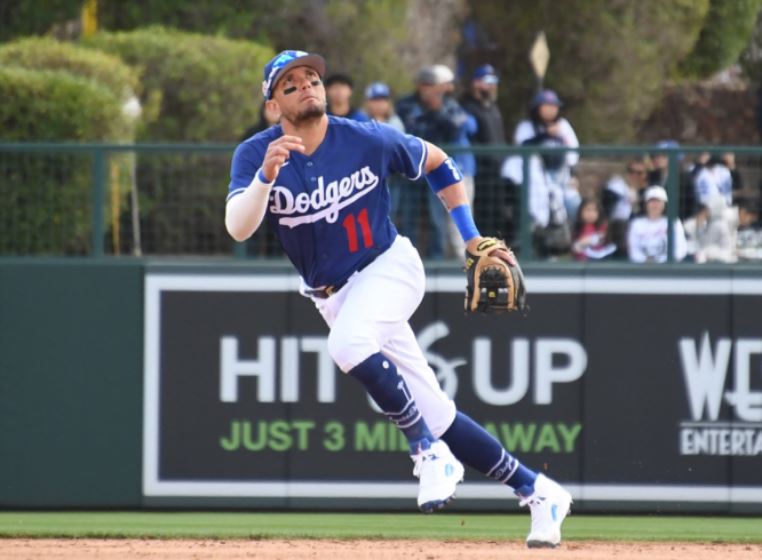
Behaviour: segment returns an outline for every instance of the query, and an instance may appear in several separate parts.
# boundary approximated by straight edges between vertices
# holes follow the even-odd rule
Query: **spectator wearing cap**
[[[502,116],[497,104],[499,78],[493,66],[486,64],[477,67],[472,76],[468,90],[460,100],[462,107],[476,120],[476,131],[468,137],[473,145],[502,145],[506,143]],[[478,221],[486,231],[501,232],[508,237],[513,230],[512,217],[513,203],[505,197],[509,192],[504,188],[499,179],[500,169],[504,156],[498,153],[476,155],[475,192],[474,211]]]
[[[545,153],[529,158],[529,207],[532,224],[534,249],[539,255],[553,257],[568,254],[571,244],[571,223],[578,210],[581,200],[573,170],[579,159],[577,151],[568,151],[560,153]],[[514,143],[523,146],[535,146],[545,148],[578,148],[579,141],[571,125],[560,113],[562,102],[553,90],[542,90],[533,97],[530,104],[528,118],[518,124],[514,134]],[[502,176],[515,186],[521,185],[523,181],[522,158],[514,156],[507,159],[503,165]]]
[[[472,152],[465,150],[471,146],[470,137],[476,133],[478,127],[476,119],[470,113],[464,112],[467,118],[459,129],[457,136],[452,145],[465,149],[452,152],[452,157],[461,172],[466,193],[470,204],[473,204],[475,192],[474,179],[476,171],[476,160]],[[456,107],[460,104],[452,97],[455,87],[454,82],[455,76],[451,69],[445,65],[439,64],[432,67],[437,76],[437,80],[442,84],[445,104]],[[449,243],[450,257],[459,257],[464,254],[465,245],[455,223],[444,218],[448,226]]]
[[[353,81],[349,76],[342,74],[333,74],[325,79],[324,84],[326,92],[327,108],[328,114],[358,121],[368,121],[369,119],[365,113],[352,107],[351,103],[351,99],[353,91]]]
[[[667,188],[669,173],[669,153],[673,151],[678,163],[678,184],[679,188],[678,213],[681,219],[687,219],[695,213],[698,201],[693,187],[695,178],[705,166],[709,158],[709,154],[700,154],[694,163],[692,168],[689,172],[684,166],[684,155],[680,152],[675,152],[681,145],[675,140],[660,140],[652,149],[649,155],[650,169],[648,173],[648,184],[661,186]]]
[[[636,218],[631,221],[628,233],[628,253],[630,261],[638,263],[654,262],[662,263],[667,261],[668,253],[668,219],[664,214],[668,200],[666,191],[662,186],[655,185],[648,188],[645,193],[645,214]],[[676,261],[681,261],[687,256],[687,243],[685,233],[681,222],[678,218],[673,224],[674,246],[674,257]]]
[[[365,100],[364,109],[365,113],[370,119],[385,123],[402,132],[405,132],[404,125],[401,120],[394,112],[394,108],[391,99],[391,91],[387,84],[380,82],[374,82],[367,86],[365,93]]]
[[[391,91],[387,84],[380,82],[373,82],[365,88],[365,96],[364,111],[369,118],[378,122],[384,123],[400,131],[405,132],[404,125],[401,120],[394,112],[394,108],[391,99]],[[403,198],[403,192],[415,187],[407,180],[400,176],[392,176],[387,179],[387,184],[390,194],[390,200],[391,204],[390,215],[393,221],[397,222],[400,211],[400,203]]]
[[[542,90],[532,98],[529,109],[529,118],[519,123],[514,134],[514,144],[521,145],[575,148],[579,147],[579,141],[575,132],[568,120],[561,115],[562,102],[554,90]],[[546,180],[555,183],[563,192],[564,203],[568,216],[575,216],[581,199],[572,173],[580,158],[577,151],[569,151],[564,154],[545,154],[541,157]]]
[[[450,69],[442,65],[424,66],[416,75],[416,91],[398,101],[396,105],[396,111],[404,125],[406,132],[438,145],[467,145],[467,128],[471,119],[456,100],[447,94],[452,91],[454,75]],[[415,242],[417,235],[416,213],[424,202],[420,197],[426,196],[429,221],[427,250],[426,257],[430,259],[442,259],[445,255],[445,248],[448,237],[446,211],[431,190],[427,188],[407,188],[403,190],[399,208],[398,227],[400,233],[409,237]],[[464,161],[454,152],[453,158],[460,168]],[[467,168],[463,174],[467,176]]]

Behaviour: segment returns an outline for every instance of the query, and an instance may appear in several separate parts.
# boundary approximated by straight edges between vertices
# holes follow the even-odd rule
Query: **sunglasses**
[[[627,169],[627,173],[629,174],[640,175],[645,175],[646,173],[646,171],[642,169]]]

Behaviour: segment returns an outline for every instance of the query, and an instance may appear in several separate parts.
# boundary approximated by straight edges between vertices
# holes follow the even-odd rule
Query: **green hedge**
[[[257,122],[261,97],[262,67],[275,54],[270,48],[251,42],[177,31],[161,27],[151,27],[128,32],[99,33],[83,41],[83,45],[120,56],[125,62],[138,69],[145,91],[158,91],[161,95],[160,117],[145,128],[138,139],[147,141],[175,141],[184,142],[235,141],[246,128]]]
[[[18,66],[30,69],[65,70],[74,74],[91,79],[107,87],[118,99],[126,99],[140,90],[137,72],[115,56],[83,48],[74,44],[61,42],[50,38],[26,38],[0,46],[0,64]]]
[[[13,152],[0,152],[0,169],[0,254],[74,254],[87,252],[89,248],[92,172],[92,157],[61,153],[53,154]],[[128,138],[130,126],[123,117],[119,100],[105,87],[90,80],[61,71],[31,70],[0,65],[0,141],[111,141]]]
[[[108,88],[93,81],[64,71],[36,70],[0,65],[0,141],[106,141],[125,140],[130,138],[130,125],[122,114],[121,103]]]

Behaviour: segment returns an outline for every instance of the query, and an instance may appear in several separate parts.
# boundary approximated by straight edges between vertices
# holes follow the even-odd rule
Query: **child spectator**
[[[572,252],[574,259],[579,261],[600,260],[605,258],[615,252],[616,246],[608,240],[608,224],[601,205],[596,199],[588,198],[582,201],[578,211],[574,231],[574,238],[572,246]]]
[[[639,263],[648,262],[666,262],[668,257],[668,227],[667,218],[664,214],[667,202],[667,194],[664,188],[659,186],[650,186],[644,196],[646,203],[645,215],[636,218],[631,222],[628,234],[628,251],[630,261]],[[674,246],[674,259],[681,262],[687,254],[687,244],[682,224],[678,218],[673,224]]]

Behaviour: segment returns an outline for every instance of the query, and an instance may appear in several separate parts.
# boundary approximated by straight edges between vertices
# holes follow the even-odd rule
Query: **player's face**
[[[303,122],[322,117],[326,110],[326,99],[325,90],[319,75],[314,69],[306,66],[300,66],[291,69],[278,81],[272,99],[277,102],[283,118],[294,124],[298,124]]]

